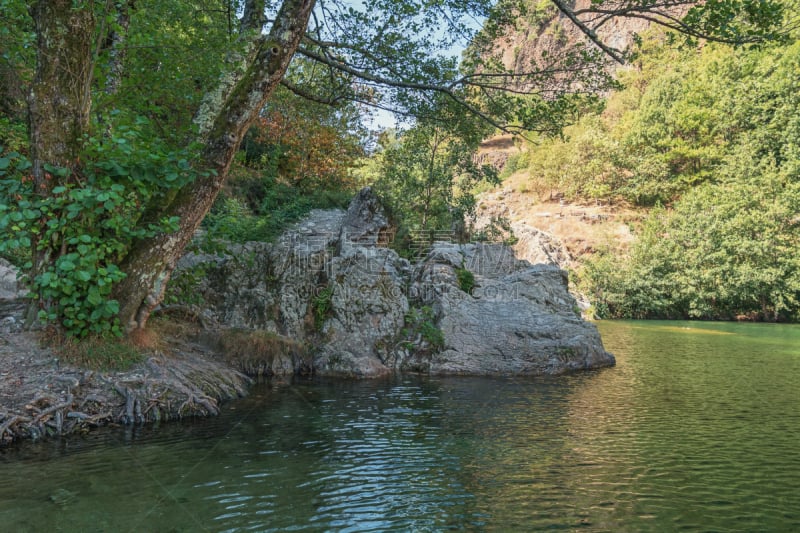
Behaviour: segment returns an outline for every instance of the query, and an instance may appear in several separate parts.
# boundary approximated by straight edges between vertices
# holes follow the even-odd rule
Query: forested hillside
[[[637,239],[625,256],[612,244],[585,260],[578,273],[582,290],[587,292],[600,317],[796,320],[800,317],[800,146],[800,45],[797,41],[754,49],[736,49],[712,44],[675,48],[662,33],[647,37],[631,67],[618,73],[623,87],[605,100],[602,111],[585,115],[558,138],[538,138],[512,163],[512,170],[529,172],[529,188],[546,195],[556,190],[572,200],[587,200],[649,209],[643,223],[632,226]]]

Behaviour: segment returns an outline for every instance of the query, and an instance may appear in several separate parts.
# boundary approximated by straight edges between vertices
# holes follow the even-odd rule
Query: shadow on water
[[[146,428],[100,431],[80,438],[26,446],[0,454],[0,521],[4,529],[16,531],[204,531],[444,530],[453,529],[529,531],[544,528],[629,531],[676,529],[729,530],[800,529],[800,328],[787,326],[641,322],[599,323],[607,347],[619,360],[616,368],[552,378],[507,379],[410,377],[373,381],[304,381],[255,387],[251,396],[228,406],[219,418]]]

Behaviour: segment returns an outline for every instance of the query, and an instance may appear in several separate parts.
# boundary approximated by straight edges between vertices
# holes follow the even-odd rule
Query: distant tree
[[[441,98],[426,115],[435,116],[436,120],[420,119],[414,127],[401,133],[392,143],[388,143],[378,155],[378,174],[376,185],[397,218],[401,219],[404,233],[410,231],[430,234],[437,231],[449,232],[463,224],[465,218],[473,214],[475,201],[472,192],[475,186],[481,181],[497,183],[497,172],[492,166],[475,164],[473,155],[482,139],[490,133],[485,124],[477,123],[465,116],[457,106]]]
[[[800,122],[798,112],[800,101],[796,73],[800,67],[800,40],[788,45],[750,51],[736,56],[731,52],[707,47],[689,65],[682,83],[675,84],[671,72],[662,74],[673,88],[669,98],[644,98],[645,105],[631,112],[636,116],[626,124],[655,124],[646,135],[654,135],[642,160],[659,157],[671,161],[687,153],[715,153],[717,157],[697,163],[705,179],[684,183],[668,206],[651,211],[638,231],[638,238],[625,258],[602,253],[588,262],[582,274],[587,290],[603,314],[613,317],[790,320],[800,320],[800,191]],[[655,83],[651,88],[656,95],[663,94],[665,84]],[[680,168],[672,170],[672,178],[680,180],[685,176]],[[662,132],[661,127],[682,132],[682,137]],[[654,189],[641,180],[633,188]],[[668,116],[664,122],[653,121],[653,116]],[[712,81],[714,90],[702,90]]]

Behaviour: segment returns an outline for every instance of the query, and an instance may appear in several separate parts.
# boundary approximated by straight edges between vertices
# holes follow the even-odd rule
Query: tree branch
[[[590,28],[579,19],[571,8],[565,4],[562,0],[551,0],[561,13],[562,13],[583,33],[589,38],[589,40],[615,61],[624,65],[624,59],[622,56],[622,52],[607,45],[599,38],[594,30]]]

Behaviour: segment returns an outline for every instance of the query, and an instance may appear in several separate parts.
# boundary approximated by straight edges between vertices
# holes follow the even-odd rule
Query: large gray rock
[[[330,316],[325,322],[322,330],[323,338],[316,360],[316,366],[321,373],[363,377],[380,376],[394,369],[395,359],[391,356],[398,333],[402,330],[409,307],[404,281],[411,270],[410,264],[391,250],[382,248],[356,248],[342,256],[333,258],[331,262],[331,277],[327,286],[331,292]]]
[[[519,258],[526,260],[533,264],[545,264],[554,265],[560,268],[568,268],[571,264],[571,258],[566,248],[558,238],[551,234],[523,223],[513,223],[511,227],[517,240],[513,248]]]
[[[427,367],[430,372],[444,374],[557,374],[572,370],[614,365],[614,358],[604,350],[599,334],[593,325],[581,319],[574,298],[568,293],[566,273],[553,265],[531,265],[528,261],[517,260],[509,248],[501,245],[454,245],[447,243],[435,243],[433,249],[418,271],[416,290],[424,304],[435,310],[444,339],[443,349],[432,356]],[[474,277],[474,285],[467,294],[458,279],[458,270],[468,270]]]
[[[389,221],[382,203],[369,186],[359,192],[351,203],[341,223],[341,227],[339,243],[340,251],[345,251],[354,247],[373,247],[384,243],[389,229]]]
[[[21,287],[19,286],[17,281],[18,273],[17,269],[10,263],[0,257],[0,300],[11,300],[19,298],[23,296]]]
[[[535,265],[517,258],[513,250],[504,245],[435,243],[427,256],[415,266],[380,244],[388,228],[388,218],[373,191],[365,188],[346,211],[314,211],[305,220],[288,229],[274,244],[256,243],[230,246],[225,256],[186,256],[176,280],[191,279],[190,272],[202,274],[192,293],[203,297],[203,315],[229,327],[268,331],[306,347],[307,358],[276,356],[268,373],[288,373],[311,369],[319,374],[370,378],[399,370],[457,374],[550,374],[614,364],[613,356],[605,352],[596,328],[579,317],[574,299],[567,290],[567,273],[552,265]]]
[[[304,339],[310,304],[319,286],[325,282],[332,253],[338,241],[344,212],[340,210],[314,210],[302,221],[294,225],[281,236],[276,243],[249,243],[229,246],[226,253],[221,256],[189,254],[180,260],[176,283],[195,277],[199,278],[199,284],[192,289],[192,293],[200,297],[205,316],[227,327],[261,329],[297,339]]]

